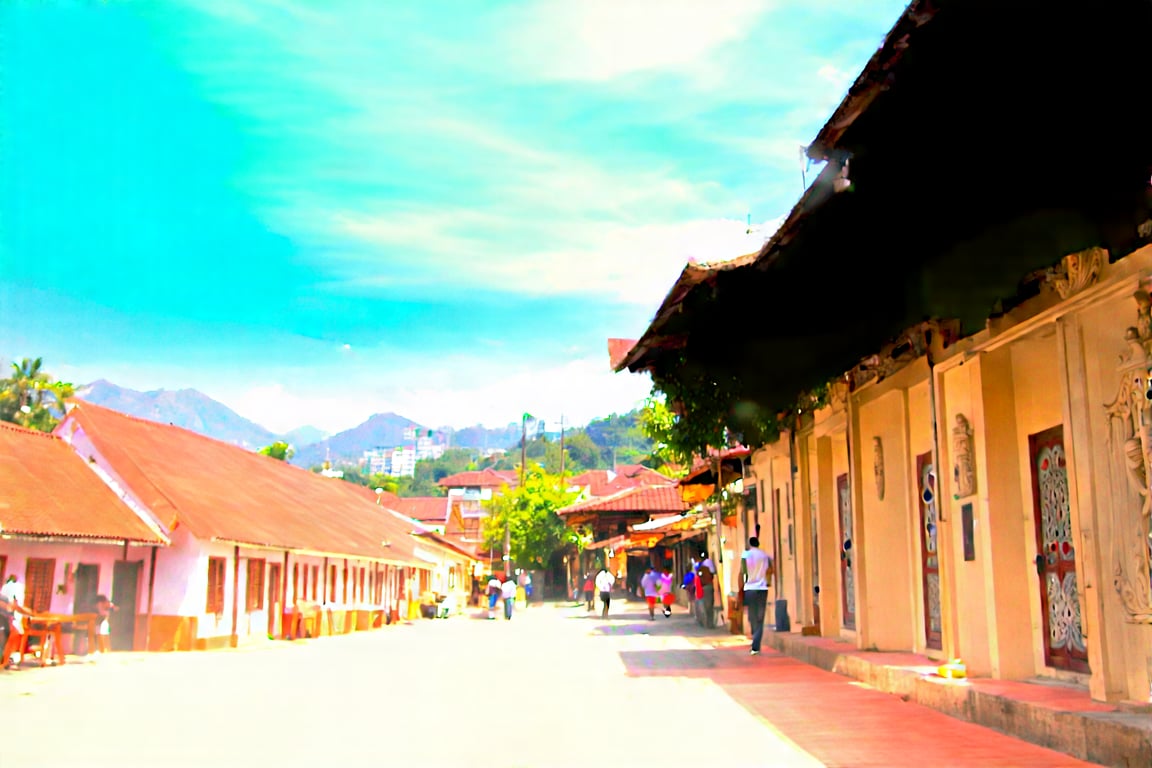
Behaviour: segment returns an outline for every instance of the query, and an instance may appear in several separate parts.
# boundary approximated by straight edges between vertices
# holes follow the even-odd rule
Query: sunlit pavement
[[[0,705],[9,731],[0,741],[0,766],[294,766],[298,765],[493,766],[1018,766],[1090,765],[938,713],[771,652],[750,658],[746,639],[698,627],[683,612],[649,621],[642,604],[617,602],[607,620],[568,604],[535,605],[508,620],[486,620],[484,611],[447,620],[426,620],[347,636],[208,653],[114,655],[94,662],[0,674]]]

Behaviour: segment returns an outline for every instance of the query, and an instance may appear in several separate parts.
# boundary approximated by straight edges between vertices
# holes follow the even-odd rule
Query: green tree
[[[74,395],[74,385],[57,381],[43,369],[42,358],[25,358],[20,361],[12,363],[8,377],[0,380],[0,420],[19,424],[25,427],[42,431],[51,431],[59,422],[65,412],[65,401]]]
[[[275,459],[281,461],[286,461],[292,457],[295,453],[294,448],[284,441],[275,441],[270,445],[259,449],[258,453]]]
[[[578,534],[564,523],[555,511],[575,501],[576,494],[563,490],[558,476],[544,472],[538,464],[529,463],[523,484],[514,489],[507,488],[484,505],[488,513],[483,522],[484,546],[502,552],[506,522],[510,536],[511,554],[514,567],[543,568],[552,562],[554,555],[570,546],[578,543]]]
[[[657,469],[670,464],[690,465],[692,456],[690,451],[686,453],[676,445],[675,432],[677,417],[668,406],[663,395],[654,390],[646,400],[639,419],[641,428],[652,443],[650,466]]]
[[[585,430],[579,429],[565,436],[565,449],[572,464],[566,466],[566,472],[573,473],[578,471],[602,468],[606,468],[600,449],[593,441]]]

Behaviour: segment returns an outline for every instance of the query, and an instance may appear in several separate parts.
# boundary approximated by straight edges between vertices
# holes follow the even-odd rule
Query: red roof
[[[395,502],[386,505],[410,518],[426,523],[442,524],[446,522],[448,509],[448,499],[444,497],[397,497]]]
[[[568,506],[557,511],[557,515],[564,516],[576,513],[646,513],[650,515],[673,514],[691,510],[691,505],[685,503],[681,497],[679,489],[673,484],[629,488],[606,497],[596,498]]]
[[[449,488],[483,487],[498,488],[506,484],[514,488],[518,483],[518,474],[514,471],[499,471],[489,468],[478,471],[467,471],[454,474],[443,478],[438,482],[439,486]]]
[[[649,485],[675,485],[675,480],[642,465],[619,465],[615,471],[599,469],[586,471],[571,478],[573,484],[588,488],[591,496],[600,497],[611,495],[625,489]]]
[[[630,339],[608,338],[608,350],[611,369],[615,371],[620,365],[638,341],[634,339]]]
[[[27,430],[11,424],[0,424],[0,530],[7,534],[17,534],[131,541],[166,544],[167,540],[123,502],[95,471],[62,440],[53,435]]]
[[[402,523],[389,515],[380,515],[373,493],[352,483],[315,474],[307,470],[181,428],[132,417],[90,403],[77,402],[55,432],[77,438],[79,430],[110,465],[102,468],[112,471],[169,531],[183,525],[197,538],[320,553],[369,558],[409,565],[421,565],[414,553],[415,543]]]

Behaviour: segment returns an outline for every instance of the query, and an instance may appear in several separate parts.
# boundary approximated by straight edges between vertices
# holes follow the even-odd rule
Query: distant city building
[[[415,475],[415,466],[418,461],[436,459],[442,456],[446,448],[443,444],[437,443],[431,435],[418,436],[411,430],[405,430],[405,437],[412,437],[414,444],[389,448],[379,447],[363,453],[361,462],[370,474],[381,474],[395,477]]]

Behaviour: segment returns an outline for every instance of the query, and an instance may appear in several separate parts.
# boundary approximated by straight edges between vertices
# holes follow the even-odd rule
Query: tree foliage
[[[11,364],[7,378],[0,379],[0,420],[18,424],[27,428],[48,432],[55,428],[65,412],[65,401],[74,394],[74,385],[57,381],[43,369],[42,358],[25,358]]]
[[[258,453],[275,459],[281,461],[286,461],[292,457],[295,452],[294,448],[284,441],[276,441],[269,445],[259,449]]]
[[[578,535],[556,514],[557,510],[574,502],[577,494],[564,490],[558,476],[544,471],[539,464],[529,462],[523,485],[513,489],[507,488],[484,504],[488,515],[483,522],[484,546],[502,552],[506,523],[509,531],[512,561],[515,567],[542,568],[549,564],[555,554],[578,542]]]

